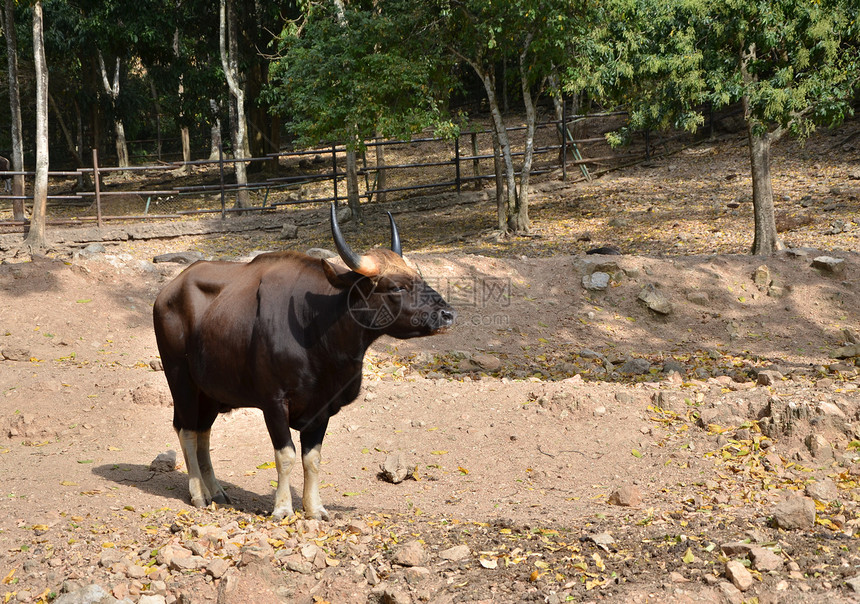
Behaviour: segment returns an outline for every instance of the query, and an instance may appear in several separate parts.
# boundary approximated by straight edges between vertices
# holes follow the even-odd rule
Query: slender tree
[[[237,209],[250,207],[249,195],[247,189],[247,174],[245,161],[239,161],[245,157],[247,142],[247,128],[245,118],[245,92],[239,79],[237,40],[237,24],[232,0],[220,0],[220,7],[219,11],[220,19],[220,55],[225,77],[235,105],[235,123],[232,129],[233,135],[236,182],[239,187],[236,204]]]
[[[10,133],[12,149],[11,158],[12,170],[19,172],[23,172],[23,134],[19,82],[18,65],[17,38],[15,29],[14,0],[5,0],[4,11],[4,20],[7,54],[9,97],[11,118],[10,123]],[[23,175],[15,175],[12,181],[12,194],[15,198],[12,204],[14,221],[25,221],[24,202],[23,197],[25,189]]]
[[[49,153],[48,122],[48,73],[44,47],[43,22],[43,9],[41,0],[36,0],[33,6],[33,45],[36,82],[36,171],[34,185],[33,213],[28,234],[23,244],[30,255],[46,248],[45,228],[48,187]]]

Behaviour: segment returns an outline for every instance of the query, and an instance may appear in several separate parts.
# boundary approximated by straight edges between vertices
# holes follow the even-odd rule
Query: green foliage
[[[751,125],[761,131],[778,128],[800,137],[808,135],[817,124],[836,125],[850,114],[850,100],[858,81],[858,6],[851,0],[614,0],[602,6],[602,17],[588,49],[594,71],[567,79],[567,89],[585,89],[602,99],[628,105],[630,112],[629,128],[636,130],[674,127],[693,131],[703,123],[702,109],[708,102],[716,109],[747,98]],[[613,143],[623,142],[623,131],[612,136]]]
[[[360,145],[362,140],[375,136],[406,137],[428,126],[441,126],[444,122],[442,91],[446,90],[445,59],[425,44],[427,31],[422,22],[421,4],[399,0],[389,0],[365,6],[360,3],[349,4],[342,22],[335,11],[333,2],[312,6],[300,28],[296,23],[286,23],[279,40],[278,57],[269,65],[270,85],[263,95],[274,113],[286,117],[289,127],[304,145],[334,141],[344,141],[352,145]]]

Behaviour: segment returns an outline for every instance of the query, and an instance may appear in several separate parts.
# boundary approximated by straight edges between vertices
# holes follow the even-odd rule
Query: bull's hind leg
[[[211,495],[204,481],[198,459],[198,444],[200,439],[200,435],[197,431],[186,429],[177,429],[178,434],[189,478],[189,490],[191,498],[191,503],[196,507],[205,507],[211,499]],[[208,431],[207,433],[207,444],[208,442]]]
[[[220,504],[227,504],[231,503],[230,499],[218,481],[215,476],[210,454],[210,440],[211,430],[197,433],[196,454],[199,470],[201,474],[202,480],[209,494],[207,501],[213,501]]]
[[[305,515],[310,518],[329,520],[329,514],[322,503],[319,491],[319,474],[321,462],[321,448],[328,422],[326,421],[310,430],[302,431],[301,436],[302,461],[304,477],[303,504]]]

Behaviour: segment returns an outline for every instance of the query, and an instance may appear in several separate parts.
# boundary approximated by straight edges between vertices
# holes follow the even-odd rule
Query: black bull
[[[210,430],[218,414],[240,407],[261,408],[274,449],[278,478],[273,515],[278,520],[293,513],[288,477],[297,456],[289,428],[299,431],[304,479],[303,506],[306,517],[327,519],[319,494],[320,451],[330,416],[359,396],[364,352],[381,334],[403,339],[439,333],[452,325],[456,312],[402,259],[396,226],[391,218],[392,250],[375,249],[363,256],[355,255],[342,238],[332,206],[332,230],[338,252],[350,270],[293,251],[263,254],[248,263],[196,262],[160,291],[154,305],[154,326],[159,351],[174,402],[174,427],[178,433],[188,473],[191,504],[201,507],[212,501],[226,504],[230,500],[215,477],[209,453]]]

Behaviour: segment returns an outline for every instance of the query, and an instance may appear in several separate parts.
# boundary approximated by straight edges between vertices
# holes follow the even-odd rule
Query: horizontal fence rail
[[[94,149],[92,167],[49,172],[48,225],[97,224],[101,227],[104,221],[179,220],[190,216],[220,214],[222,218],[233,212],[272,212],[286,205],[340,202],[346,199],[346,148],[340,144],[320,148],[281,152],[263,157],[210,159],[125,167],[102,166]],[[495,181],[493,136],[491,129],[474,129],[449,140],[431,137],[402,140],[368,140],[358,168],[359,196],[364,201],[399,198],[431,191],[460,191],[465,187],[481,189],[486,181]],[[643,158],[650,150],[610,150],[603,136],[587,135],[594,129],[599,135],[617,113],[569,117],[536,125],[532,175],[559,172],[566,180],[568,165],[577,166],[584,180],[602,171]],[[21,196],[0,193],[0,227],[7,231],[26,229],[27,221],[12,221],[11,206],[14,199],[32,202],[32,193]],[[526,126],[507,129],[514,149],[523,148]],[[245,185],[236,184],[234,166],[240,160],[249,167],[249,182]],[[240,190],[246,190],[252,201],[251,207],[237,208],[233,200]],[[0,172],[0,180],[22,175],[31,182],[35,172]],[[661,144],[652,133],[649,144],[653,148]],[[516,160],[524,156],[522,151],[511,153]]]

